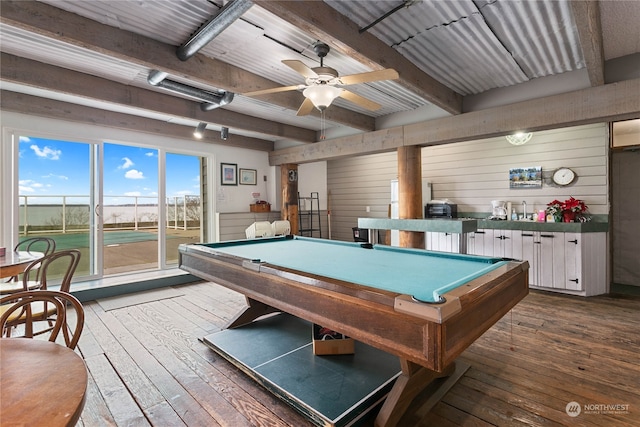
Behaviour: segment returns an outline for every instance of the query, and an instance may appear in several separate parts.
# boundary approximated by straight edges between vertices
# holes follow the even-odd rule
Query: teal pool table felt
[[[219,252],[246,259],[269,264],[310,274],[317,275],[392,292],[409,295],[422,302],[436,303],[443,301],[442,295],[453,289],[494,270],[508,262],[499,258],[437,252],[415,249],[375,245],[371,248],[367,248],[358,243],[336,241],[295,236],[293,237],[282,237],[223,242],[203,245]]]

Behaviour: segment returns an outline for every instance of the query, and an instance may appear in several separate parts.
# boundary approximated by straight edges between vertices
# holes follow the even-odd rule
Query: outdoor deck
[[[640,339],[638,333],[640,297],[596,297],[588,299],[543,293],[534,291],[460,356],[472,367],[430,412],[424,411],[425,396],[418,397],[402,421],[403,426],[544,426],[567,425],[596,426],[637,426],[640,421]],[[306,426],[311,425],[293,410],[206,347],[198,338],[219,330],[245,303],[242,296],[211,283],[198,283],[85,303],[87,321],[79,347],[90,372],[89,392],[80,425],[91,426],[251,426]],[[628,405],[626,412],[585,414],[586,405],[615,405]],[[582,414],[575,418],[568,417],[565,408],[572,400],[582,405]]]

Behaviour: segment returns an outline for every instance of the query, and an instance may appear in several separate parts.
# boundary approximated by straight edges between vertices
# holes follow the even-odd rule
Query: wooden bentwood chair
[[[34,290],[15,293],[0,299],[0,329],[4,334],[15,326],[24,326],[24,337],[29,338],[49,332],[49,341],[56,342],[61,331],[66,346],[71,349],[75,349],[83,329],[84,321],[84,310],[79,300],[69,293],[50,290]],[[47,323],[46,328],[36,331],[34,325],[43,322]],[[72,308],[76,315],[70,315]]]
[[[49,254],[27,266],[22,275],[22,291],[38,289],[46,290],[48,285],[48,280],[50,281],[52,276],[61,277],[60,288],[59,290],[63,292],[69,292],[72,279],[79,262],[81,255],[79,250],[74,249],[60,251]]]
[[[67,250],[52,253],[30,264],[24,271],[22,281],[23,288],[21,292],[15,293],[2,299],[2,301],[16,301],[15,297],[28,291],[39,292],[47,291],[48,281],[55,271],[55,275],[61,274],[62,278],[59,291],[70,296],[70,288],[72,279],[80,259],[81,253],[77,250]],[[18,329],[19,325],[24,325],[25,329],[29,326],[33,327],[33,322],[47,322],[37,332],[31,331],[31,336],[38,335],[51,331],[55,328],[58,312],[55,305],[39,302],[29,307],[30,312],[25,305],[22,311],[17,312],[7,305],[0,305],[0,315],[4,317],[5,311],[12,311],[12,315],[7,317],[0,330],[0,336],[12,337],[13,329]],[[32,275],[38,277],[39,282],[37,286],[38,290],[33,291]],[[25,331],[25,336],[29,336],[29,331]]]
[[[37,237],[35,238],[30,238],[22,241],[15,246],[14,251],[41,252],[46,256],[55,252],[56,246],[55,240],[44,237]],[[0,294],[7,294],[20,291],[23,289],[19,276],[13,276],[6,280],[0,284]],[[34,274],[32,274],[32,281],[29,285],[29,289],[34,289],[38,287],[39,280],[39,276],[36,269]]]

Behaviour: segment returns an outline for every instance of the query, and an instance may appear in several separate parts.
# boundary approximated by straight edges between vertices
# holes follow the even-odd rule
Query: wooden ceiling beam
[[[65,42],[83,49],[87,49],[150,69],[156,69],[181,78],[239,94],[257,90],[279,87],[278,83],[202,54],[197,54],[188,61],[180,61],[176,55],[176,46],[169,45],[144,36],[103,24],[43,3],[34,1],[16,1],[2,0],[0,19],[3,24]],[[346,109],[334,106],[325,112],[325,120],[362,130],[369,131],[375,129],[375,118]],[[296,112],[304,99],[299,92],[288,92],[261,96],[260,101],[270,103]]]
[[[289,148],[275,151],[269,154],[270,165],[275,166],[290,163],[295,164],[329,160],[345,157],[392,151],[403,145],[427,146],[482,139],[506,135],[518,130],[537,131],[595,123],[640,118],[640,79],[634,79],[516,103],[508,105],[387,129],[375,132],[323,141],[315,144]]]
[[[108,127],[183,139],[193,139],[193,128],[152,119],[79,105],[10,91],[2,90],[0,94],[0,106],[3,111],[8,111],[30,115]],[[237,135],[233,135],[226,140],[221,140],[219,132],[205,131],[202,142],[239,148],[243,148],[268,152],[273,150],[274,143],[270,141]]]
[[[357,24],[322,1],[290,1],[256,0],[256,4],[286,21],[355,59],[374,70],[393,68],[397,70],[400,76],[397,82],[436,106],[451,114],[460,114],[462,110],[462,96],[444,85],[420,69],[396,51],[368,32],[360,33]]]
[[[594,86],[599,86],[604,84],[604,56],[599,1],[597,0],[575,0],[570,2],[579,36],[582,50],[591,85]]]
[[[280,138],[313,143],[317,137],[315,131],[265,120],[220,108],[209,111],[202,111],[198,102],[132,86],[126,85],[102,78],[3,53],[0,57],[0,79],[5,82],[9,82],[30,87],[45,89],[58,93],[134,108],[142,109],[170,116],[228,127],[232,129],[240,129]]]

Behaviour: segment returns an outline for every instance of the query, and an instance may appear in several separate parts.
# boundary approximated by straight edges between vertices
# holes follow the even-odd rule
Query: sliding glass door
[[[103,170],[102,228],[103,232],[103,275],[110,275],[158,268],[158,224],[159,216],[158,193],[158,150],[110,143],[104,143]]]
[[[49,237],[56,241],[56,250],[77,249],[81,251],[81,259],[75,276],[92,276],[97,273],[95,252],[96,218],[94,214],[96,203],[94,188],[96,150],[94,144],[21,136],[19,140],[19,189],[18,193],[19,215],[19,241],[34,237]]]
[[[166,152],[158,149],[111,143],[84,143],[22,136],[19,143],[19,240],[39,236],[52,237],[56,242],[57,249],[78,249],[83,253],[76,277],[99,277],[164,268],[178,263],[178,244],[201,241],[200,157]]]
[[[182,243],[195,243],[202,241],[201,234],[201,224],[202,212],[200,184],[200,168],[201,158],[196,156],[167,153],[166,158],[165,176],[166,200],[166,212],[165,261],[167,265],[178,264],[178,246]]]

